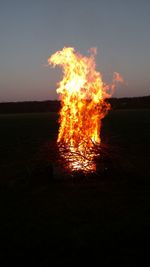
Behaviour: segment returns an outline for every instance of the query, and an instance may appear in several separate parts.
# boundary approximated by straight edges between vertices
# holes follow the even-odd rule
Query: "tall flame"
[[[70,47],[64,47],[62,50],[55,53],[48,59],[48,63],[54,66],[59,65],[63,68],[63,80],[58,85],[57,93],[59,93],[61,98],[60,123],[59,132],[57,141],[59,145],[60,150],[65,158],[69,159],[69,168],[73,170],[80,170],[87,171],[95,170],[95,165],[93,161],[95,154],[93,151],[94,145],[99,145],[101,140],[100,138],[101,122],[111,107],[105,100],[110,96],[109,92],[110,87],[104,83],[100,72],[96,71],[95,57],[96,53],[96,49],[91,49],[91,53],[90,56],[86,57],[76,52],[74,48]],[[115,73],[114,78],[113,88],[116,80],[121,78],[118,73]],[[65,154],[61,147],[65,147],[67,152]]]

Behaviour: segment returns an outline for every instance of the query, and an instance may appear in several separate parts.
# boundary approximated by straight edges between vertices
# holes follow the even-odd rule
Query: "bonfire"
[[[58,83],[57,93],[60,95],[61,105],[59,120],[60,126],[57,141],[58,146],[61,157],[64,159],[67,168],[72,171],[92,172],[96,170],[95,158],[99,155],[99,149],[101,142],[101,132],[102,120],[107,114],[111,107],[107,100],[111,95],[116,85],[117,81],[122,81],[122,77],[118,73],[114,73],[113,83],[109,86],[103,82],[101,73],[96,70],[96,65],[95,60],[96,52],[95,48],[91,49],[89,56],[82,56],[80,53],[76,52],[74,48],[70,47],[64,47],[62,50],[55,53],[48,59],[48,63],[53,66],[60,65],[63,69],[63,79]]]

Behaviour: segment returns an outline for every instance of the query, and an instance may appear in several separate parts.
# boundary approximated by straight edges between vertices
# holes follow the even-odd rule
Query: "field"
[[[149,164],[150,138],[150,109],[132,110],[115,110],[110,112],[103,122],[102,135],[102,142],[106,147],[111,159],[112,170],[109,166],[107,175],[93,181],[80,180],[76,182],[71,176],[69,181],[63,181],[63,174],[55,164],[55,146],[58,128],[58,115],[53,113],[9,114],[0,116],[0,177],[1,197],[0,206],[1,210],[0,229],[0,241],[2,266],[19,261],[21,266],[27,266],[29,262],[34,265],[48,266],[52,263],[59,265],[68,264],[75,267],[78,263],[89,263],[94,266],[98,266],[116,263],[121,266],[127,266],[129,262],[134,263],[144,256],[145,258],[148,247],[145,240],[150,236],[148,230],[150,225],[149,216],[149,186],[150,168]],[[48,183],[43,176],[41,180],[36,181],[36,177],[33,177],[34,169],[39,165],[48,160],[53,164],[54,172],[54,180]]]

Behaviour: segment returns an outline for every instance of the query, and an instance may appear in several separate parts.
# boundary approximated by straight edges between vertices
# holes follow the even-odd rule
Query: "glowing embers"
[[[64,162],[64,167],[70,171],[82,171],[85,173],[91,172],[95,172],[96,170],[96,158],[100,155],[99,152],[99,146],[93,145],[94,146],[89,148],[86,143],[81,143],[76,149],[72,146],[73,147],[68,147],[67,145],[61,144],[58,145],[60,156]]]

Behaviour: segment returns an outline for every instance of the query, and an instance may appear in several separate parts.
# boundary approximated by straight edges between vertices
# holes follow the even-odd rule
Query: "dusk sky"
[[[83,55],[88,55],[88,50],[92,47],[97,47],[97,53],[96,60],[97,68],[102,74],[105,82],[111,82],[113,72],[119,72],[124,78],[125,84],[118,87],[114,95],[116,97],[150,95],[150,0],[23,0],[0,0],[0,102],[15,101],[42,100],[58,99],[56,92],[56,83],[62,78],[62,71],[58,68],[54,69],[47,65],[47,60],[50,55],[66,46],[72,46]]]

